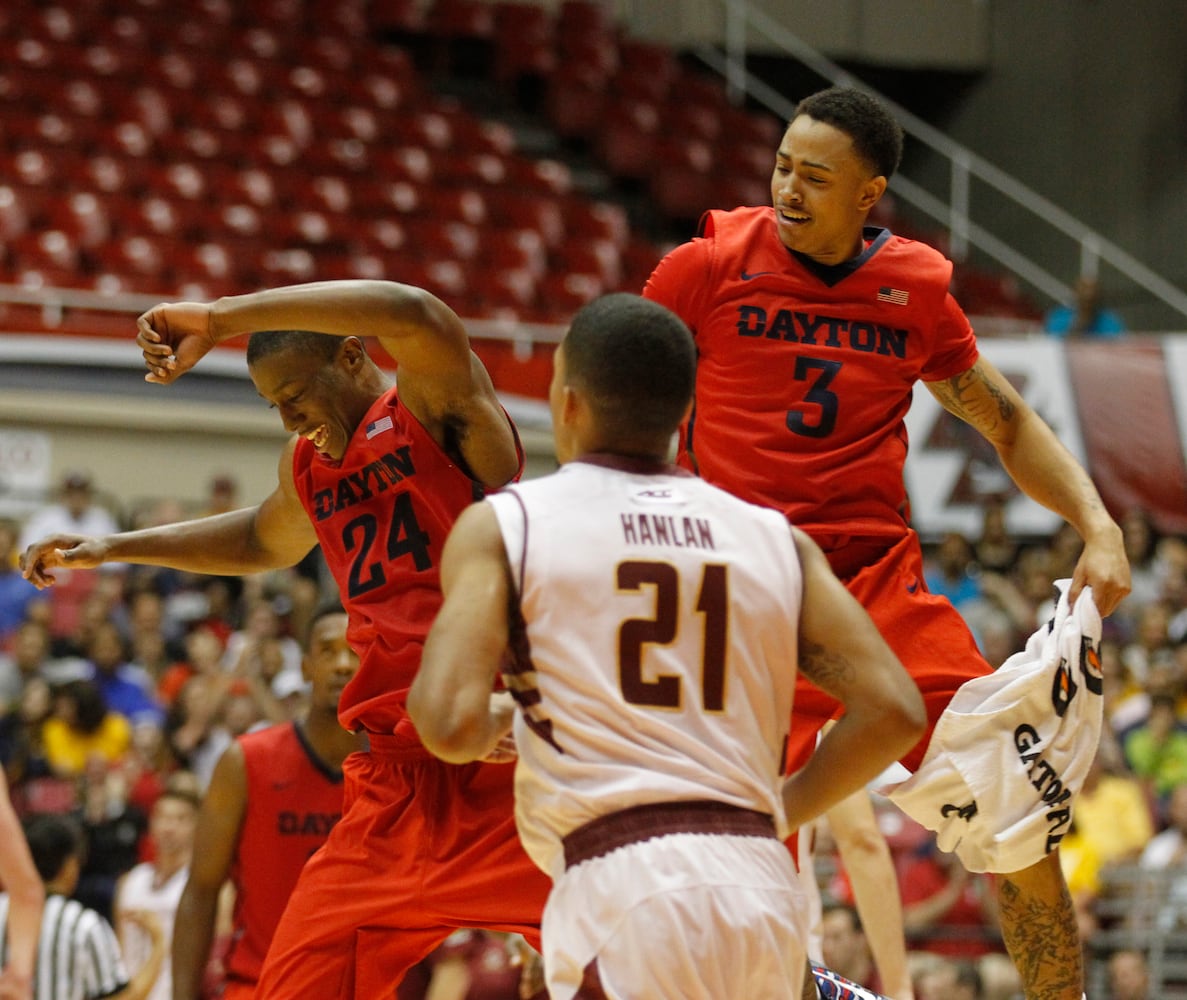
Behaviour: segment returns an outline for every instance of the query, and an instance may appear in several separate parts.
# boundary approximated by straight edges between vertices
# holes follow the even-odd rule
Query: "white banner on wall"
[[[52,449],[50,433],[12,428],[0,427],[0,498],[12,498],[32,500],[42,497],[50,485],[51,455]]]

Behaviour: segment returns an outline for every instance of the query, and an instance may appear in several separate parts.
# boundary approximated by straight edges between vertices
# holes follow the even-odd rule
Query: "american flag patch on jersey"
[[[811,968],[820,1000],[888,1000],[884,996],[852,982],[813,962]]]
[[[888,302],[900,305],[904,305],[908,304],[909,298],[909,293],[905,290],[884,286],[879,288],[877,295],[877,301]]]
[[[366,437],[368,441],[384,431],[393,430],[393,422],[391,416],[384,416],[377,420],[369,423],[366,427]]]

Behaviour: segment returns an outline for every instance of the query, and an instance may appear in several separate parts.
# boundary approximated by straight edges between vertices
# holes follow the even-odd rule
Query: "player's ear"
[[[886,189],[888,182],[886,176],[878,175],[867,181],[863,186],[859,196],[859,208],[864,211],[869,211],[879,201]]]
[[[571,426],[577,419],[584,406],[584,400],[579,390],[575,389],[572,385],[567,384],[562,387],[562,398],[561,413],[564,424]]]
[[[338,351],[338,357],[352,369],[361,364],[367,357],[366,349],[362,340],[357,337],[351,336],[343,339]]]

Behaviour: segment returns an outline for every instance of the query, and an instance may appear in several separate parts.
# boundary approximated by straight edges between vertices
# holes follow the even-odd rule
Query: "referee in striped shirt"
[[[104,917],[69,897],[75,889],[83,859],[83,835],[78,823],[66,816],[45,814],[31,817],[24,829],[32,857],[46,890],[32,994],[34,1000],[145,1000],[157,976],[167,947],[159,922],[150,914],[130,912],[127,917],[141,925],[152,938],[152,951],[148,963],[129,981],[115,933]],[[0,940],[6,940],[9,905],[7,893],[0,896]]]

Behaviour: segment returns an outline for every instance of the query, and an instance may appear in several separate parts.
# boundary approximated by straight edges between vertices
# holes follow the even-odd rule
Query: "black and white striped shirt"
[[[54,894],[47,896],[43,915],[34,980],[33,1000],[99,1000],[121,990],[129,981],[114,930],[104,918],[75,900]],[[8,894],[0,894],[0,942],[6,942],[9,905]],[[0,952],[7,952],[7,943],[0,943]],[[0,968],[8,960],[4,953]]]

